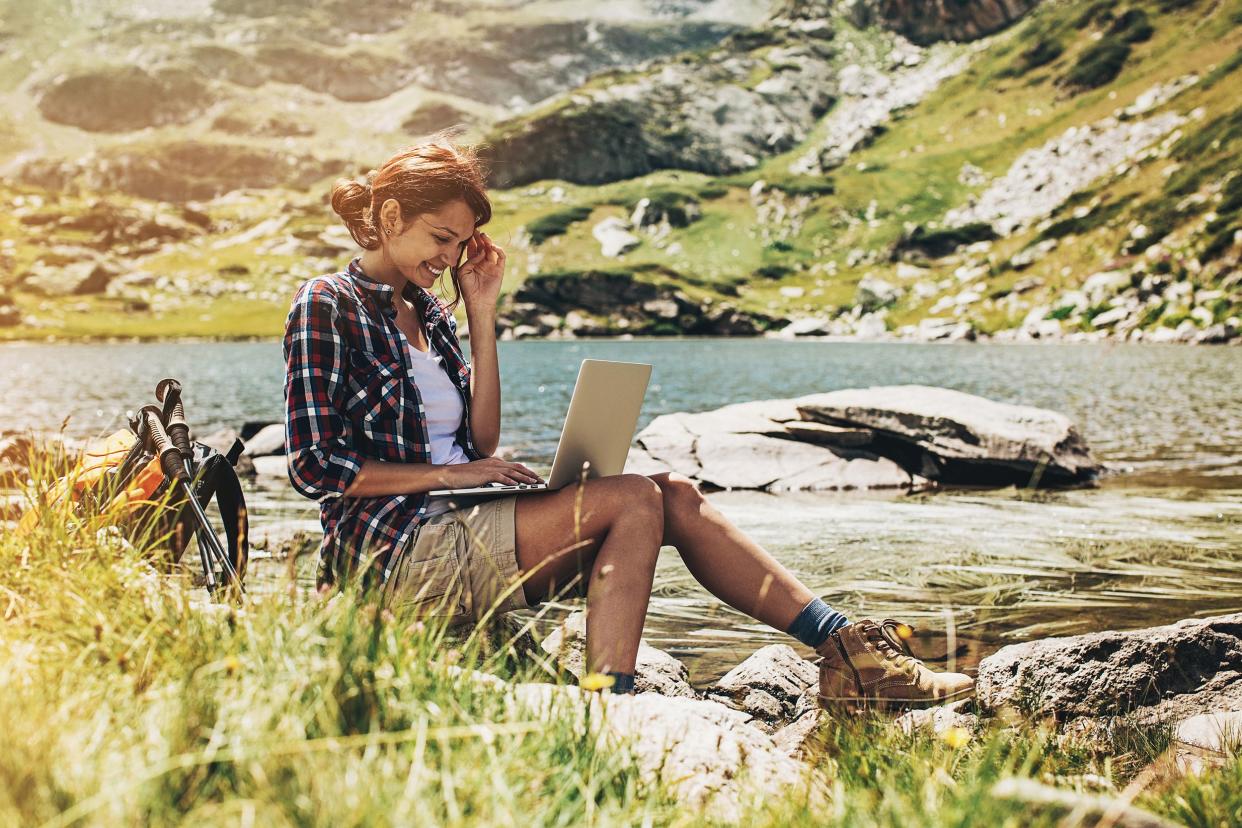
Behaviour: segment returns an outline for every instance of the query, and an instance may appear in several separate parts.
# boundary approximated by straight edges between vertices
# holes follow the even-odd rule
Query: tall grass
[[[545,668],[518,653],[508,637],[490,629],[457,632],[379,607],[349,590],[326,598],[290,587],[228,604],[210,604],[188,573],[157,566],[159,538],[126,539],[53,508],[32,537],[0,536],[0,825],[226,824],[267,825],[696,825],[710,822],[704,814],[677,804],[673,790],[640,774],[629,747],[590,740],[592,707],[571,700],[538,719],[492,683],[472,677],[477,669],[508,680],[549,680]],[[1067,789],[1120,790],[1165,744],[1120,728],[1114,745],[1087,746],[1065,741],[1038,724],[987,723],[970,744],[966,732],[906,735],[880,717],[828,722],[814,737],[807,770],[828,792],[823,802],[800,790],[759,800],[739,821],[748,825],[1055,825],[1065,815],[994,796],[995,783],[1009,777],[1032,778]],[[1144,806],[1192,825],[1233,825],[1242,796],[1242,764],[1198,780],[1142,786]]]

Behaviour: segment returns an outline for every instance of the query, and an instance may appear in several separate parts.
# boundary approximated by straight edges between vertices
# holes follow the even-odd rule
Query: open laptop
[[[493,484],[470,488],[433,490],[430,495],[504,495],[556,490],[580,479],[584,472],[587,478],[617,475],[623,472],[653,366],[647,364],[585,359],[581,365],[550,473],[543,484]]]

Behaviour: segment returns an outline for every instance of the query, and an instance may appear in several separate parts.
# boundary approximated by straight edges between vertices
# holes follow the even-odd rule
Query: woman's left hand
[[[463,300],[468,314],[481,310],[494,313],[499,296],[505,270],[506,256],[504,250],[494,243],[486,233],[477,230],[467,243],[467,259],[457,271]]]

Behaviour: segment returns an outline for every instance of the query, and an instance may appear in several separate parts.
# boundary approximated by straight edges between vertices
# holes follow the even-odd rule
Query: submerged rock
[[[1033,716],[1051,716],[1061,719],[1131,714],[1142,723],[1177,721],[1204,711],[1242,711],[1242,613],[1209,618],[1185,620],[1171,625],[1128,631],[1111,631],[1009,645],[980,663],[977,685],[978,702],[984,711],[1013,708]]]

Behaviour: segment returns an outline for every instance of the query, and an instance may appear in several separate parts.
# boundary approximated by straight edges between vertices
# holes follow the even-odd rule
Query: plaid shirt
[[[428,497],[422,493],[359,498],[342,496],[367,458],[391,462],[430,463],[430,445],[423,402],[408,368],[408,341],[395,325],[394,288],[368,278],[355,258],[344,272],[315,278],[300,287],[287,320],[284,341],[286,368],[286,438],[290,478],[297,492],[319,501],[324,534],[319,571],[319,583],[334,583],[365,564],[367,574],[386,582],[407,542],[422,521]],[[418,286],[408,285],[402,295],[417,304],[430,343],[442,357],[445,370],[461,391],[465,412],[457,440],[471,460],[480,459],[469,429],[470,369],[457,338],[455,320],[441,301]]]

